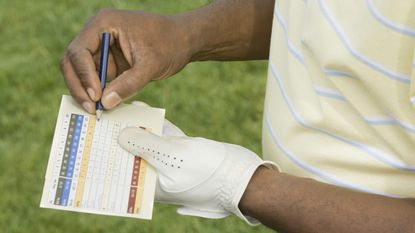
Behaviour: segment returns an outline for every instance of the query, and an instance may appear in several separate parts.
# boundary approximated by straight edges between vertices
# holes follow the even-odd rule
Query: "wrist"
[[[189,57],[189,61],[196,61],[209,60],[213,58],[212,53],[213,50],[219,47],[211,36],[217,34],[211,29],[215,28],[214,23],[205,18],[204,8],[194,11],[185,13],[174,16],[174,19],[180,29],[182,33],[182,39],[185,44]]]
[[[252,9],[255,8],[253,1],[243,1],[239,4],[234,4],[233,1],[214,1],[216,2],[196,10],[176,15],[175,18],[185,33],[190,53],[190,61],[219,60],[245,60],[251,58],[250,50],[253,46],[254,27],[255,15]]]
[[[239,207],[242,213],[248,216],[255,217],[260,201],[266,200],[267,190],[266,186],[270,183],[268,181],[280,173],[276,170],[274,170],[264,166],[260,166],[255,172],[250,181],[239,203]]]

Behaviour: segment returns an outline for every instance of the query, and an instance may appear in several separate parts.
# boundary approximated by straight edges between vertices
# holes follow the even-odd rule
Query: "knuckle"
[[[96,19],[96,15],[89,17],[86,22],[85,25],[89,25],[90,24]]]
[[[84,69],[80,69],[77,71],[78,75],[78,76],[80,80],[83,84],[89,84],[90,76],[89,72],[88,72]]]
[[[112,25],[116,25],[121,23],[123,22],[119,19],[122,18],[122,10],[120,10],[112,8],[104,8],[100,10],[99,10],[94,19],[95,24],[102,27],[108,27]]]
[[[79,79],[83,85],[88,85],[93,83],[93,74],[85,67],[77,67],[76,72]]]
[[[76,47],[71,43],[69,46],[67,51],[66,52],[66,57],[70,60],[76,59],[76,57],[78,53],[78,49],[73,48]]]
[[[97,14],[97,17],[100,18],[104,18],[108,17],[108,16],[113,14],[117,12],[119,10],[117,10],[113,8],[102,8],[104,9],[100,9]]]
[[[66,56],[66,52],[60,59],[59,61],[60,69],[62,72],[65,70],[65,67],[68,61],[67,57]]]
[[[72,64],[76,65],[79,64],[83,64],[84,62],[87,51],[85,49],[77,48],[70,46],[66,53],[66,58],[67,56],[68,60],[72,62]]]

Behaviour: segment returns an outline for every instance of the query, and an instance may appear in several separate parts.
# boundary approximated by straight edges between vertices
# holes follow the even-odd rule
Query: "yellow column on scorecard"
[[[96,123],[96,119],[94,116],[90,116],[85,140],[85,144],[84,151],[82,156],[82,160],[80,169],[80,173],[75,197],[75,207],[80,207],[81,204],[84,191],[84,188],[87,171],[91,148],[93,135],[94,133]]]
[[[141,159],[140,163],[139,176],[137,185],[137,189],[135,203],[134,207],[135,205],[134,213],[138,213],[141,211],[141,207],[143,195],[144,187],[145,177],[147,166],[148,166],[146,161],[142,159]]]

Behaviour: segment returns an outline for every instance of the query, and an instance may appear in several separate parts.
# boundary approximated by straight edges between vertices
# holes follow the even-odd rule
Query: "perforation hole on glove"
[[[160,160],[160,157],[158,155],[163,155],[161,156],[166,157],[166,154],[159,151],[141,146],[135,144],[130,141],[126,142],[130,145],[132,145],[133,149],[131,152],[136,154],[137,155],[144,153],[146,151],[150,153],[152,158],[157,161],[166,166],[168,166],[169,164],[169,162],[164,160]],[[176,156],[172,156],[168,154],[167,155],[167,159],[171,161],[170,166],[173,168],[175,167],[178,169],[182,168],[181,167],[181,166],[176,163],[172,160],[177,160],[177,158]],[[183,159],[180,159],[180,163],[183,163]]]

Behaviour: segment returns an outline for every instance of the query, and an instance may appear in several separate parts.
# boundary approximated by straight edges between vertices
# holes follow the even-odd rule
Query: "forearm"
[[[295,177],[260,167],[253,177],[239,205],[243,213],[256,218],[269,227],[286,232],[334,232],[338,233],[343,232],[415,232],[415,199],[395,199],[376,195],[361,193],[325,184],[309,179]]]
[[[274,0],[218,0],[209,5],[202,8],[175,16],[176,20],[183,26],[185,32],[185,36],[192,52],[191,61],[212,60],[239,60],[268,59],[274,4]]]

